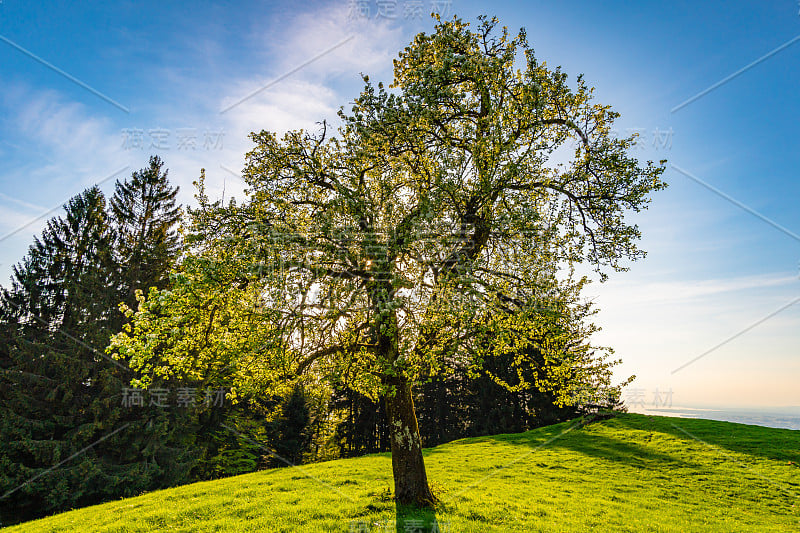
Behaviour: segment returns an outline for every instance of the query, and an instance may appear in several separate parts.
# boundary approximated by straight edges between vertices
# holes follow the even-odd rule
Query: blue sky
[[[657,194],[649,211],[636,217],[649,257],[602,285],[595,283],[587,291],[601,310],[595,321],[604,328],[596,342],[614,347],[624,362],[617,375],[637,374],[636,395],[651,404],[657,390],[671,390],[675,405],[706,406],[800,405],[800,305],[785,306],[800,296],[800,173],[800,97],[800,6],[797,1],[747,2],[493,2],[489,13],[484,2],[398,0],[354,2],[196,2],[191,4],[139,1],[87,6],[64,2],[43,5],[17,0],[1,0],[0,9],[0,278],[3,284],[46,218],[37,219],[95,182],[111,192],[114,181],[145,165],[150,154],[162,155],[186,202],[192,202],[192,182],[206,167],[211,195],[241,196],[242,184],[235,174],[243,165],[250,131],[310,128],[353,99],[360,87],[359,71],[389,82],[392,58],[418,31],[430,31],[433,23],[425,14],[435,9],[473,21],[480,12],[495,15],[512,30],[524,26],[539,59],[574,76],[582,72],[600,100],[621,112],[618,133],[640,132],[642,143],[634,152],[643,159],[668,159],[668,190]],[[682,365],[763,319],[759,324],[677,372]],[[729,80],[679,109],[674,108],[725,79]]]

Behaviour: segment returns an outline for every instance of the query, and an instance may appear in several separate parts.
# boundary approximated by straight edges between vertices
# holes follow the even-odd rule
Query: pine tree
[[[120,269],[119,274],[125,301],[129,306],[135,306],[135,290],[142,289],[145,294],[150,287],[163,288],[168,278],[169,270],[174,264],[179,252],[180,240],[175,228],[181,216],[181,208],[176,206],[178,187],[169,186],[167,169],[162,170],[164,163],[157,155],[149,159],[149,166],[132,174],[131,178],[123,182],[117,182],[114,195],[111,200],[111,210],[116,232],[115,246]]]
[[[301,463],[303,454],[308,450],[312,436],[310,430],[311,418],[306,396],[301,384],[297,384],[283,404],[280,417],[273,423],[274,433],[272,445],[280,458],[275,465],[286,466],[284,460],[294,465]]]

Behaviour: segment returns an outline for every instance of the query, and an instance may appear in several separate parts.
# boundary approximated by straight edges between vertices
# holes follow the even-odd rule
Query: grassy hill
[[[721,422],[627,414],[581,427],[576,421],[550,426],[525,433],[464,439],[426,450],[427,471],[442,501],[435,515],[439,531],[462,532],[509,531],[675,531],[800,531],[800,432]],[[292,468],[267,471],[179,487],[65,513],[2,530],[10,532],[73,531],[141,532],[148,531],[394,531],[396,518],[405,522],[397,531],[431,531],[432,516],[397,515],[387,492],[392,483],[388,453]]]

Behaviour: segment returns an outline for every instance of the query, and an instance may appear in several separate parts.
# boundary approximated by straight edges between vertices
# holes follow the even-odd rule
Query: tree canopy
[[[565,73],[537,61],[523,31],[513,37],[493,19],[481,18],[475,29],[458,18],[438,23],[433,34],[419,34],[394,62],[394,81],[388,88],[364,78],[365,86],[349,113],[340,110],[337,130],[323,122],[319,132],[291,131],[281,138],[268,130],[251,134],[255,146],[247,155],[243,175],[250,189],[244,204],[209,202],[200,179],[199,203],[186,230],[188,252],[169,289],[139,295],[139,309],[126,309],[132,324],[114,338],[109,350],[146,376],[193,373],[208,380],[223,379],[250,393],[287,389],[303,373],[314,380],[347,380],[361,392],[386,401],[397,503],[431,505],[435,498],[428,487],[411,387],[437,372],[444,358],[457,353],[479,367],[487,358],[514,352],[516,366],[548,369],[536,374],[537,385],[562,391],[572,368],[584,368],[587,383],[608,385],[608,364],[583,341],[570,342],[570,327],[558,327],[577,300],[562,297],[585,283],[574,275],[573,265],[585,261],[605,276],[607,268],[620,270],[645,253],[635,246],[640,232],[625,216],[647,207],[650,193],[663,188],[663,164],[641,164],[627,153],[636,139],[614,137],[611,126],[618,115],[609,106],[597,104],[581,76],[571,88]]]

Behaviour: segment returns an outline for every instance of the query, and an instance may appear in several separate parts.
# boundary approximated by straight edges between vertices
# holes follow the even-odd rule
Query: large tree
[[[602,268],[624,269],[624,260],[643,256],[635,244],[640,232],[623,215],[647,207],[649,192],[663,188],[661,165],[641,164],[627,153],[635,139],[617,139],[610,130],[617,114],[595,102],[580,76],[571,88],[565,74],[537,62],[522,30],[514,39],[493,20],[482,19],[475,30],[457,18],[437,24],[433,35],[419,34],[395,61],[395,79],[390,91],[368,82],[334,136],[324,123],[319,135],[293,130],[281,139],[266,130],[252,135],[256,147],[248,154],[244,173],[250,198],[242,205],[209,203],[200,190],[201,208],[193,214],[194,261],[188,262],[172,290],[142,297],[130,329],[115,337],[111,350],[148,375],[211,368],[248,391],[286,386],[302,373],[349,382],[364,394],[385,400],[390,432],[396,503],[429,506],[436,501],[428,486],[411,386],[438,369],[444,357],[457,352],[467,354],[476,362],[510,352],[558,361],[565,344],[531,334],[546,328],[558,310],[545,305],[564,278],[564,267],[585,260],[605,276]],[[557,391],[567,372],[539,376],[544,389]],[[203,300],[192,312],[202,323],[187,323],[182,317],[190,298]]]

